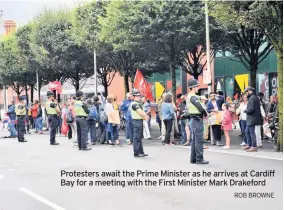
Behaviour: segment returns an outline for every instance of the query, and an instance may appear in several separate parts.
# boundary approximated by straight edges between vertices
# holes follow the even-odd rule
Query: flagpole
[[[96,56],[96,52],[94,48],[94,75],[95,83],[94,81],[95,85],[95,95],[97,95],[97,69]]]

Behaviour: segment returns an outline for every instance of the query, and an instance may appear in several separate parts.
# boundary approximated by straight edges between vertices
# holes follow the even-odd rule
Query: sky
[[[0,0],[0,10],[3,10],[3,16],[1,21],[0,19],[0,34],[3,34],[4,32],[3,24],[3,20],[14,20],[17,24],[19,26],[26,24],[31,20],[41,11],[46,7],[51,8],[58,8],[63,7],[72,8],[77,7],[75,6],[79,4],[79,2],[89,1],[91,0]]]

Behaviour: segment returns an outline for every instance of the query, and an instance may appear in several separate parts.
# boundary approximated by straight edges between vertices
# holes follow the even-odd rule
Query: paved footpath
[[[32,134],[25,137],[30,141],[26,143],[18,143],[16,139],[0,139],[0,210],[115,210],[143,210],[147,209],[170,210],[228,210],[250,209],[265,210],[269,209],[278,210],[283,209],[282,201],[283,197],[283,167],[282,154],[273,152],[265,147],[262,151],[248,154],[240,150],[238,146],[240,140],[236,143],[236,147],[229,151],[225,151],[220,148],[210,146],[209,150],[205,150],[205,158],[210,161],[210,165],[194,165],[189,163],[189,147],[175,146],[162,146],[158,140],[144,140],[144,147],[149,157],[137,159],[133,157],[132,147],[124,144],[124,147],[110,147],[106,145],[94,145],[92,151],[78,151],[77,147],[65,137],[58,137],[59,146],[50,146],[47,132],[43,135]],[[126,170],[136,172],[138,170],[150,172],[159,172],[163,170],[191,172],[191,176],[195,172],[224,172],[240,172],[253,170],[261,172],[268,170],[275,171],[275,177],[252,177],[256,180],[266,180],[265,186],[252,187],[244,186],[167,186],[127,186],[123,187],[119,186],[108,187],[88,186],[83,187],[77,186],[61,186],[61,170],[70,172],[79,171],[101,172],[120,171]],[[274,192],[274,198],[235,198],[235,193],[240,193],[237,195],[249,196],[249,192]],[[114,179],[118,181],[130,181],[136,178],[110,177],[98,177],[84,178],[80,177],[80,181],[110,181]],[[176,177],[162,177],[147,177],[152,181],[162,179],[169,181],[184,179]],[[199,177],[185,177],[186,180],[208,181],[209,178]],[[240,180],[244,178],[219,177],[215,180],[229,182],[230,179]],[[153,139],[159,135],[154,127],[153,132]],[[76,182],[78,178],[64,178],[63,179]],[[244,179],[251,180],[252,176]]]

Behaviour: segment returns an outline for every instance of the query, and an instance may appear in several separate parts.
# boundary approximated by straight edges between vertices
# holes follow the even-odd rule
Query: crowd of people
[[[105,99],[102,95],[85,98],[82,92],[77,93],[76,96],[70,97],[67,102],[58,103],[51,91],[47,93],[48,100],[43,109],[39,100],[27,107],[24,97],[19,97],[19,105],[15,105],[13,101],[9,104],[7,112],[3,120],[3,125],[8,125],[10,134],[7,138],[18,138],[20,142],[25,142],[23,135],[32,129],[39,134],[43,134],[43,118],[47,119],[46,126],[50,133],[50,145],[59,145],[55,140],[55,135],[67,137],[79,145],[79,149],[89,150],[88,139],[93,146],[98,143],[121,147],[122,145],[119,139],[119,132],[121,128],[121,123],[125,125],[126,140],[129,145],[135,144],[134,139],[139,139],[139,145],[142,144],[140,139],[151,139],[151,102],[137,92],[126,94],[126,98],[120,105],[114,95],[108,95]],[[277,96],[273,95],[267,104],[264,100],[264,94],[260,92],[256,96],[256,92],[254,88],[248,87],[238,101],[234,101],[229,97],[225,98],[222,91],[214,92],[198,97],[198,103],[191,102],[192,98],[196,97],[194,92],[183,95],[178,93],[176,101],[173,101],[173,96],[168,93],[164,93],[156,105],[156,122],[159,125],[161,136],[156,139],[161,139],[162,144],[167,145],[172,145],[179,144],[185,146],[193,145],[195,136],[191,118],[195,118],[202,121],[202,149],[209,148],[203,143],[207,141],[212,143],[212,145],[221,146],[225,149],[231,149],[231,144],[230,131],[236,128],[236,123],[238,120],[241,132],[240,136],[243,140],[240,146],[245,150],[249,152],[253,152],[262,147],[262,143],[266,136],[263,129],[265,124],[277,120]],[[144,155],[143,149],[136,145],[134,151],[135,156]],[[222,133],[225,137],[225,142],[222,142]],[[194,83],[193,87],[194,91],[198,85]],[[271,135],[271,140],[275,136],[275,132]],[[23,123],[19,127],[19,121]]]

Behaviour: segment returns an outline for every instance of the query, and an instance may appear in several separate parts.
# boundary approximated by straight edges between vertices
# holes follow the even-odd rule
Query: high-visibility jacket
[[[201,113],[197,108],[196,106],[192,104],[190,100],[192,99],[190,98],[194,96],[198,97],[198,100],[200,103],[201,104],[200,98],[194,94],[188,94],[187,99],[188,97],[187,103],[188,113],[191,114],[201,114]]]
[[[74,106],[75,116],[80,116],[87,117],[88,115],[85,111],[82,106],[83,106],[83,102],[78,100],[77,99],[74,103],[73,108]]]
[[[17,104],[15,107],[15,111],[17,116],[25,116],[26,114],[26,107],[25,106],[21,104]]]
[[[133,110],[133,107],[132,106],[136,104],[141,108],[139,109],[142,109],[139,103],[135,101],[133,101],[132,103],[131,101],[130,107],[129,107],[131,111],[131,115],[132,119],[136,120],[140,120],[143,119],[141,115],[138,114],[137,110]]]
[[[50,106],[51,103],[54,103],[52,101],[48,101],[46,104],[45,108],[48,115],[56,115],[57,113],[56,109],[51,107]]]

